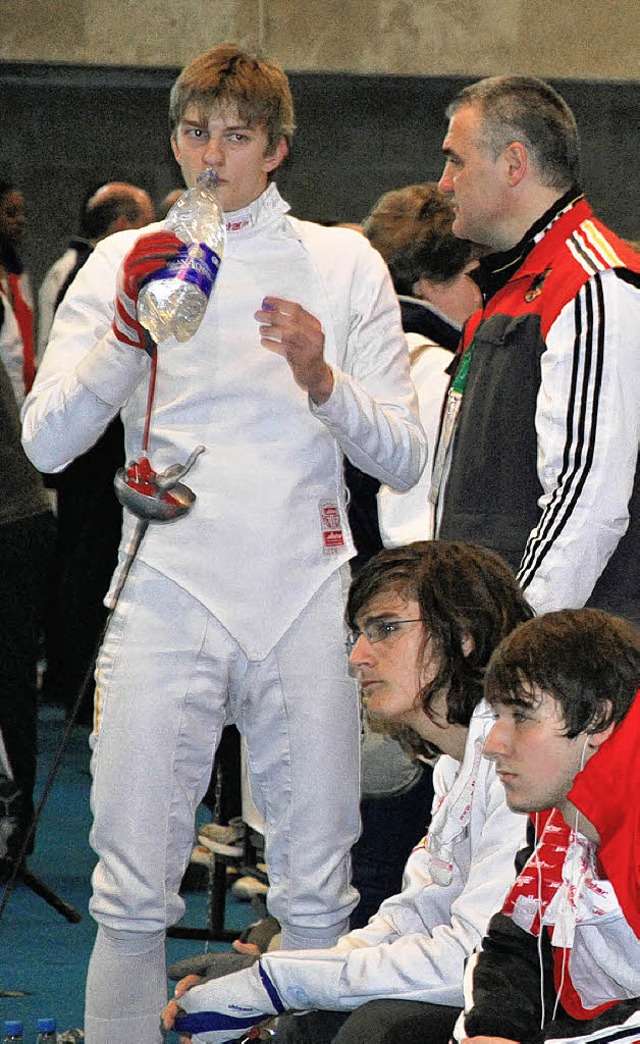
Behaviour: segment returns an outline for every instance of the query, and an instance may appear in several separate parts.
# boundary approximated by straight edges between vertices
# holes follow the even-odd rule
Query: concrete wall
[[[0,0],[0,173],[22,186],[29,206],[25,255],[37,284],[76,228],[78,211],[88,189],[108,180],[128,180],[147,188],[157,202],[181,180],[168,146],[166,112],[169,87],[182,63],[219,40],[232,38],[275,55],[290,72],[298,120],[294,154],[277,180],[298,216],[321,220],[360,221],[384,190],[439,177],[445,105],[463,84],[484,74],[512,71],[540,74],[552,80],[575,109],[582,134],[586,188],[599,213],[623,235],[640,238],[640,201],[637,190],[637,145],[640,122],[640,84],[637,77],[639,18],[630,3],[556,0],[366,0],[303,0],[111,0]]]
[[[260,47],[279,59],[287,69],[385,74],[482,76],[491,73],[518,72],[558,78],[634,79],[638,77],[639,23],[636,0],[327,0],[109,0],[0,0],[0,60],[156,66],[182,65],[196,53],[222,40],[235,39],[250,47]]]

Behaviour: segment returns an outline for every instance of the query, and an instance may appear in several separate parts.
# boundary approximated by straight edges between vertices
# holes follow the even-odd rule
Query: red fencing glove
[[[140,291],[144,285],[184,248],[184,243],[171,232],[163,229],[140,236],[122,261],[117,273],[115,307],[112,329],[120,343],[147,351],[146,332],[137,319],[137,304]]]

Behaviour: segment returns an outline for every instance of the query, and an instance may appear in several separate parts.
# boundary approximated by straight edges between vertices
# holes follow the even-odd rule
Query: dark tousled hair
[[[494,552],[468,541],[418,541],[403,547],[384,550],[368,561],[352,582],[347,602],[346,615],[348,626],[355,630],[358,617],[376,595],[390,590],[419,603],[424,635],[422,653],[424,660],[436,655],[439,668],[434,680],[424,686],[417,696],[425,712],[430,715],[430,704],[441,693],[446,694],[448,722],[468,726],[474,709],[482,697],[484,669],[497,645],[514,627],[532,616],[532,612],[520,589],[513,572],[504,560]],[[472,640],[472,647],[466,656],[462,646],[468,635]]]
[[[436,183],[411,184],[385,193],[377,202],[363,224],[364,234],[386,260],[397,294],[413,295],[413,285],[423,277],[442,284],[448,282],[461,273],[479,252],[474,244],[453,235],[452,228],[454,213],[452,203],[441,194]]]
[[[630,622],[596,609],[578,609],[553,612],[528,621],[515,629],[501,644],[490,659],[485,678],[485,693],[490,703],[528,707],[538,706],[542,692],[550,695],[560,704],[567,737],[573,738],[586,730],[596,732],[604,731],[611,723],[618,723],[625,717],[640,686],[640,629]]]

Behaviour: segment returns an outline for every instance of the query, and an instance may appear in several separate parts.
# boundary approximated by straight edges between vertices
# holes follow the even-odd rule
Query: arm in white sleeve
[[[23,350],[23,343],[18,324],[9,300],[4,295],[0,295],[0,363],[5,369],[10,380],[19,409],[24,401]]]
[[[426,441],[419,417],[417,399],[410,375],[408,350],[400,319],[399,305],[387,270],[380,256],[363,240],[349,289],[353,317],[346,345],[338,350],[338,364],[333,366],[334,388],[327,402],[320,406],[309,404],[313,414],[323,422],[335,437],[343,452],[356,467],[398,490],[410,489],[418,479],[426,462]]]
[[[274,952],[260,958],[287,1008],[351,1010],[368,1001],[381,998],[463,1005],[462,983],[465,959],[479,944],[491,915],[498,909],[515,876],[514,857],[525,836],[526,818],[510,812],[505,805],[503,789],[491,766],[486,765],[476,784],[483,791],[473,797],[482,809],[483,822],[471,827],[471,841],[460,842],[465,851],[459,862],[455,858],[452,883],[444,888],[431,881],[423,868],[420,872],[424,885],[420,889],[414,864],[402,894],[385,902],[368,927],[349,934],[334,949],[322,951]],[[420,848],[412,856],[409,865],[419,862]]]
[[[56,310],[56,304],[59,293],[64,283],[75,264],[78,256],[74,249],[69,248],[62,257],[58,259],[46,274],[38,292],[38,324],[37,355],[38,363],[42,360],[50,334]]]
[[[45,472],[58,472],[93,445],[145,375],[149,373],[150,361],[146,353],[121,345],[111,330],[116,274],[121,259],[134,240],[136,235],[126,231],[101,243],[81,270],[57,312],[49,342],[35,382],[23,408],[23,443],[26,453],[38,469]]]
[[[638,451],[640,387],[640,290],[618,278],[613,270],[595,275],[561,313],[547,334],[536,413],[538,452],[538,473],[544,492],[540,502],[542,517],[527,541],[518,577],[530,603],[538,614],[565,607],[578,609],[586,603],[599,577],[628,526],[628,504],[632,492]]]
[[[446,371],[453,358],[453,353],[414,334],[407,334],[407,338],[412,354],[411,375],[417,392],[421,422],[426,435],[429,459],[420,479],[412,489],[405,493],[395,491],[382,484],[377,495],[378,520],[381,538],[385,547],[395,547],[418,540],[432,539],[435,531],[435,520],[433,506],[429,499],[429,491],[433,461],[432,452],[437,442],[442,406],[449,382],[449,377]]]

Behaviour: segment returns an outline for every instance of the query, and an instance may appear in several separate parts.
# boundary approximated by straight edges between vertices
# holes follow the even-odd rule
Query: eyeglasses
[[[368,641],[372,644],[382,641],[390,637],[394,634],[404,625],[421,622],[421,618],[416,619],[400,620],[387,620],[381,619],[373,620],[367,624],[360,630],[354,630],[350,632],[346,640],[347,649],[350,654],[360,637],[364,635]]]

